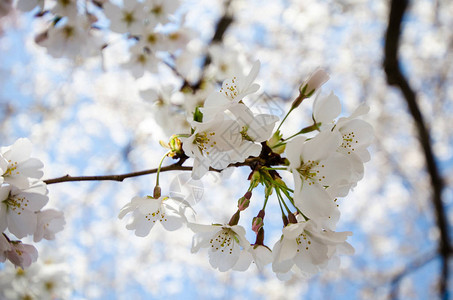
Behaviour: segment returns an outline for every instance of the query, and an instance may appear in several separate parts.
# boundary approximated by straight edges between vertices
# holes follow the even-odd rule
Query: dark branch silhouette
[[[426,126],[422,115],[416,100],[416,95],[405,77],[402,73],[399,65],[398,52],[402,20],[406,9],[408,5],[408,0],[392,0],[385,43],[385,48],[384,69],[386,73],[388,84],[398,87],[401,91],[408,106],[409,111],[414,121],[418,133],[418,137],[423,150],[433,192],[432,199],[436,216],[437,226],[440,232],[438,251],[442,259],[442,270],[439,288],[441,299],[448,299],[448,287],[447,289],[449,275],[448,264],[448,260],[450,253],[449,228],[444,206],[442,200],[442,192],[444,185],[432,150],[430,134]]]

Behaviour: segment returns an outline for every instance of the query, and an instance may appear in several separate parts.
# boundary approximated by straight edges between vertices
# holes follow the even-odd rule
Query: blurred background
[[[106,1],[80,1],[76,3],[78,14],[89,13],[96,20],[84,29],[89,36],[76,41],[51,39],[50,29],[55,23],[51,0],[44,3],[52,12],[43,14],[38,7],[24,12],[7,0],[0,0],[0,146],[11,145],[18,137],[28,137],[34,144],[34,155],[44,162],[45,179],[62,176],[118,174],[155,168],[165,151],[158,143],[175,133],[188,132],[186,116],[220,81],[240,73],[247,74],[253,62],[260,59],[262,65],[257,80],[261,87],[258,93],[247,100],[254,111],[272,113],[282,118],[297,95],[299,85],[317,67],[323,67],[332,76],[321,93],[335,92],[343,104],[342,116],[348,115],[361,103],[366,102],[372,110],[364,118],[374,126],[375,140],[370,150],[372,159],[365,166],[365,177],[347,197],[340,200],[341,219],[337,231],[353,231],[353,236],[348,239],[357,252],[352,256],[343,256],[338,270],[326,270],[311,278],[294,278],[286,283],[277,279],[269,266],[261,273],[252,265],[247,272],[219,272],[211,268],[206,252],[190,254],[192,234],[187,228],[170,233],[157,225],[146,238],[139,238],[125,228],[126,222],[118,219],[119,210],[134,196],[152,194],[156,175],[131,178],[121,182],[69,182],[49,185],[50,206],[65,211],[66,227],[54,240],[37,244],[40,256],[33,272],[35,281],[43,280],[44,274],[54,274],[51,281],[59,287],[56,299],[418,299],[448,299],[452,281],[448,266],[451,250],[453,154],[452,118],[453,2],[445,0],[411,1],[405,10],[403,1],[330,0],[228,1],[189,0],[180,2],[156,28],[155,37],[163,39],[152,50],[153,57],[151,65],[133,65],[136,42],[133,34],[120,34],[109,30],[109,18],[102,13]],[[237,199],[248,189],[248,168],[242,167],[225,174],[209,174],[201,180],[202,196],[194,205],[199,223],[226,223],[236,210]],[[11,263],[0,266],[0,285],[20,300],[25,289]],[[286,135],[310,124],[312,103],[311,98],[293,112],[282,129]],[[274,200],[275,214],[266,215],[266,243],[271,247],[280,236],[282,227],[278,205]],[[240,220],[249,232],[251,219],[262,206],[262,191],[253,195],[252,204]],[[165,172],[161,176],[162,191],[169,191],[176,179],[187,178],[177,172]],[[91,45],[89,53],[76,45]],[[44,271],[54,267],[58,272]],[[393,56],[398,48],[398,60]]]

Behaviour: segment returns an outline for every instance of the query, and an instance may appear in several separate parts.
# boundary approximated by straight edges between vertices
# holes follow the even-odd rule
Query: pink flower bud
[[[300,87],[299,90],[301,94],[304,98],[308,98],[326,82],[330,79],[329,75],[322,69],[318,68],[311,74],[310,75]]]
[[[238,207],[239,211],[242,211],[246,209],[246,207],[247,209],[250,203],[250,200],[248,199],[244,196],[245,197],[241,197],[238,201]]]
[[[264,223],[262,218],[260,217],[254,217],[252,223],[252,229],[257,235],[259,231],[262,227],[263,227]]]

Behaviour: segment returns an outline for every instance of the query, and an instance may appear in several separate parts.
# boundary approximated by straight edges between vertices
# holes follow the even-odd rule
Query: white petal
[[[253,258],[252,254],[248,251],[244,250],[242,250],[240,254],[239,258],[236,264],[234,265],[233,270],[238,271],[246,271],[249,267],[253,259]]]
[[[313,115],[316,122],[325,125],[332,122],[341,112],[341,105],[340,101],[336,95],[335,96],[332,91],[327,97],[316,97],[313,106]]]

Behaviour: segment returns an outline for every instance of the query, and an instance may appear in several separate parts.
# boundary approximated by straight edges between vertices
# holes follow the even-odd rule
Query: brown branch
[[[157,173],[158,168],[153,168],[155,169],[151,169],[135,172],[122,174],[112,175],[105,175],[83,176],[70,176],[69,174],[56,178],[44,180],[45,184],[52,184],[65,182],[84,181],[117,181],[122,182],[125,178],[135,177]],[[192,170],[192,166],[182,166],[182,162],[179,161],[175,163],[161,168],[161,172],[174,171],[188,171]],[[253,158],[247,158],[244,162],[238,163],[234,163],[227,166],[229,167],[233,167],[248,166],[252,167],[256,165],[256,163],[260,163],[262,159],[258,157]],[[217,172],[221,172],[221,170],[215,169],[210,166],[209,171]]]
[[[157,173],[157,168],[146,170],[135,172],[130,173],[115,175],[81,176],[70,176],[69,174],[61,177],[51,179],[43,180],[47,184],[51,184],[64,182],[83,181],[117,181],[121,182],[127,178],[140,176]],[[171,171],[178,170],[192,170],[192,167],[186,166],[182,166],[177,163],[167,166],[161,168],[161,172]]]
[[[419,140],[422,147],[425,158],[433,192],[432,199],[434,206],[437,224],[440,234],[438,251],[442,259],[442,274],[440,282],[440,298],[444,299],[448,299],[448,291],[447,287],[449,275],[448,266],[448,260],[450,253],[449,228],[444,206],[442,200],[442,192],[444,184],[436,163],[434,154],[432,150],[430,135],[425,123],[416,99],[416,95],[409,83],[402,73],[400,68],[397,54],[398,52],[402,18],[408,5],[408,0],[392,0],[385,43],[385,52],[384,67],[389,85],[397,86],[403,94],[408,106],[409,111],[415,123],[418,133]]]
[[[400,281],[407,275],[413,272],[427,264],[433,260],[438,256],[438,251],[436,250],[428,253],[426,253],[415,259],[410,263],[404,269],[394,276],[390,283],[391,287],[391,290],[390,299],[398,299],[398,286]]]
[[[226,31],[233,22],[233,16],[230,10],[230,5],[233,0],[227,0],[224,4],[224,13],[221,17],[216,24],[215,31],[213,36],[207,45],[212,45],[218,43],[222,43],[224,35]],[[211,56],[207,52],[203,60],[203,64],[201,70],[201,74],[202,74],[197,82],[188,86],[195,91],[198,90],[203,82],[206,68],[210,65],[211,61]]]

